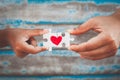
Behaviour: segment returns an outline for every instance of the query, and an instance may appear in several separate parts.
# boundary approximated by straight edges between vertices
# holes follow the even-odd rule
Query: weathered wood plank
[[[84,22],[88,19],[95,16],[106,15],[108,15],[112,13],[116,10],[116,8],[120,6],[119,4],[107,4],[97,5],[94,3],[89,3],[91,2],[86,3],[76,2],[54,3],[48,4],[41,4],[31,3],[29,2],[33,0],[25,0],[18,2],[14,0],[11,0],[10,4],[5,2],[8,2],[4,0],[0,0],[0,25],[0,29],[4,28],[8,25],[14,28],[33,28],[31,29],[40,28],[50,28],[56,32],[60,32],[65,31],[68,29],[77,27],[80,24]],[[42,75],[73,75],[94,74],[120,74],[120,57],[116,56],[98,61],[94,61],[84,60],[78,57],[80,56],[74,52],[58,50],[51,53],[49,52],[44,52],[37,55],[32,56],[28,56],[24,59],[20,59],[14,56],[14,52],[12,51],[1,51],[0,49],[0,75],[33,75],[37,76]],[[84,41],[87,41],[90,37],[95,36],[95,34],[91,32],[89,32],[84,35],[76,37],[76,42],[80,43]],[[2,1],[5,3],[1,3]],[[115,78],[116,80],[119,78]]]
[[[0,6],[0,10],[2,13],[0,15],[1,23],[11,21],[16,21],[16,20],[25,23],[23,24],[28,23],[35,24],[35,23],[39,24],[43,24],[50,23],[48,24],[52,23],[50,24],[57,23],[81,23],[94,16],[103,15],[108,15],[112,13],[116,10],[117,7],[119,7],[119,4],[111,4],[97,5],[94,3],[85,3],[69,2],[67,3],[63,3],[59,4],[55,3],[51,4],[32,4],[24,3],[19,5],[13,4],[12,5]]]
[[[0,80],[22,80],[20,79],[25,80],[119,80],[120,76],[119,74],[104,74],[100,75],[73,75],[59,76],[2,76],[1,75]]]
[[[75,75],[92,74],[112,74],[112,73],[116,74],[120,74],[120,62],[119,64],[120,58],[116,57],[113,57],[106,59],[96,61],[92,61],[83,59],[81,59],[78,57],[62,57],[56,56],[52,57],[42,56],[27,56],[26,58],[22,59],[18,58],[14,56],[0,56],[0,75],[34,75],[38,76],[39,75]]]

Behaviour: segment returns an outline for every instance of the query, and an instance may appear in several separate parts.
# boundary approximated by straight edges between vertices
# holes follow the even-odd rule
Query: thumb
[[[95,23],[94,24],[92,20],[90,20],[88,21],[76,28],[71,30],[68,30],[69,33],[75,35],[81,34],[86,32],[93,28]]]
[[[30,37],[37,36],[47,33],[49,31],[46,29],[33,29],[35,30],[30,29],[28,30],[27,31],[27,32]]]

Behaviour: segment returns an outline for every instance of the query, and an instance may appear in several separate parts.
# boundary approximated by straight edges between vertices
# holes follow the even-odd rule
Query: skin
[[[37,43],[35,39],[34,40],[34,36],[39,36],[48,32],[47,30],[38,29],[30,30],[32,29],[27,29],[13,28],[7,28],[9,29],[0,30],[0,48],[10,45],[11,45],[14,51],[18,57],[22,58],[28,55],[29,54],[35,54],[42,51],[44,51],[48,48],[42,47],[37,46]]]
[[[92,18],[83,24],[79,26],[79,27],[72,30],[68,30],[69,33],[73,35],[81,35],[90,30],[92,30],[99,33],[98,35],[92,38],[86,42],[79,44],[75,45],[71,45],[68,49],[76,52],[80,54],[81,58],[83,58],[93,60],[97,60],[113,56],[115,55],[119,46],[120,42],[120,9],[118,10],[113,14],[109,16],[101,16]]]

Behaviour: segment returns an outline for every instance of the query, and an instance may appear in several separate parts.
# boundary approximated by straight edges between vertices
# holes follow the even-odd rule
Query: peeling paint
[[[65,1],[57,0],[0,0],[0,11],[2,12],[0,15],[0,29],[2,29],[9,25],[13,28],[33,28],[31,29],[40,28],[50,28],[55,29],[53,30],[57,32],[61,31],[64,31],[69,28],[74,28],[81,24],[85,22],[89,19],[93,17],[104,15],[109,15],[113,13],[120,5],[120,0],[63,0]],[[36,80],[41,78],[45,80],[47,79],[50,80],[55,79],[55,80],[60,78],[63,79],[79,79],[85,80],[90,79],[90,80],[97,79],[95,80],[104,79],[116,79],[116,80],[120,78],[120,65],[119,63],[120,59],[118,56],[98,61],[92,61],[86,60],[79,58],[79,54],[76,53],[71,51],[65,50],[59,51],[61,50],[55,50],[52,52],[47,52],[49,51],[42,52],[36,55],[30,55],[23,59],[19,59],[15,57],[15,53],[11,50],[0,50],[0,74],[9,75],[17,75],[15,74],[22,75],[26,75],[24,76],[0,77],[0,80],[16,80],[27,79],[31,80],[35,79]],[[81,37],[81,42],[91,35],[94,35],[89,33],[88,35],[87,33],[87,37]],[[40,75],[49,75],[53,74],[54,76],[27,76],[30,75]],[[42,43],[38,43],[39,46],[42,46]],[[57,75],[67,75],[65,76],[56,76]],[[119,47],[118,53],[120,54],[120,49]]]

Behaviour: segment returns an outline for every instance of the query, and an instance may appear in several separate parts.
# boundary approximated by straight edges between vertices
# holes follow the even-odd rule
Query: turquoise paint
[[[100,5],[101,4],[109,4],[107,3],[111,4],[109,3],[116,4],[120,4],[120,0],[28,0],[28,3],[31,4],[40,4],[47,3],[47,4],[54,3],[62,3],[75,2],[85,3],[86,2],[93,2]]]
[[[105,66],[100,66],[99,69],[100,71],[104,71],[106,69]]]
[[[0,56],[3,55],[14,55],[15,54],[14,51],[10,50],[0,50]]]
[[[19,19],[15,20],[11,19],[6,19],[8,20],[4,20],[4,24],[6,25],[10,25],[16,27],[18,27],[24,23],[23,21]]]
[[[72,9],[68,11],[70,14],[71,15],[72,13],[72,15],[76,13],[77,11],[78,10]]]
[[[43,46],[43,43],[41,42],[37,44],[39,45],[37,46]]]
[[[23,23],[28,24],[80,24],[84,22],[79,22],[81,21],[77,22],[66,22],[62,21],[64,22],[60,21],[62,22],[54,21],[49,21],[45,20],[47,21],[40,21],[36,22],[26,21]]]
[[[21,74],[26,74],[27,72],[27,70],[26,69],[22,69],[21,72]]]
[[[8,61],[3,61],[2,64],[5,68],[6,67],[10,65],[10,62]]]
[[[120,0],[93,0],[96,2],[94,3],[100,4],[111,3],[115,3],[120,4]]]
[[[24,3],[26,1],[24,0],[0,0],[0,6],[4,6],[12,4],[18,4],[19,5]]]
[[[111,78],[109,79],[116,78],[120,78],[120,74],[96,74],[92,75],[73,75],[59,76],[60,75],[56,76],[8,76],[10,77],[6,76],[0,76],[0,80],[2,79],[3,80],[4,79],[5,80],[5,78],[9,78],[9,80],[17,79],[21,78],[19,79],[27,79],[25,78],[30,79],[36,79],[34,80],[43,79],[52,79],[56,78],[63,79],[91,79],[92,78],[93,79],[98,78],[102,79],[103,78],[108,78],[106,79]]]
[[[24,2],[26,0],[12,0],[14,1],[15,1],[15,4],[20,4]],[[11,1],[11,0],[9,1],[10,3]]]
[[[50,55],[55,56],[78,56],[80,55],[72,51],[64,50],[54,50],[50,52],[48,51],[44,51],[37,54],[35,55],[40,56],[47,56],[45,55],[50,56],[52,56]],[[12,56],[15,55],[14,51],[12,50],[0,50],[0,56],[3,55],[7,55],[5,56],[10,55]]]
[[[92,66],[91,67],[89,70],[89,73],[93,73],[96,72],[97,68],[98,67]]]
[[[120,65],[118,64],[114,64],[116,65],[112,65],[112,69],[115,70],[120,70]]]
[[[85,3],[88,2],[93,2],[97,4],[106,4],[110,3],[115,4],[120,4],[120,0],[26,0],[28,3],[29,4],[41,4],[45,3],[49,4],[52,3],[62,3],[75,2]],[[25,0],[5,0],[1,0],[0,3],[3,3],[0,5],[4,5],[7,4],[5,5],[10,4],[21,4],[25,2]]]

